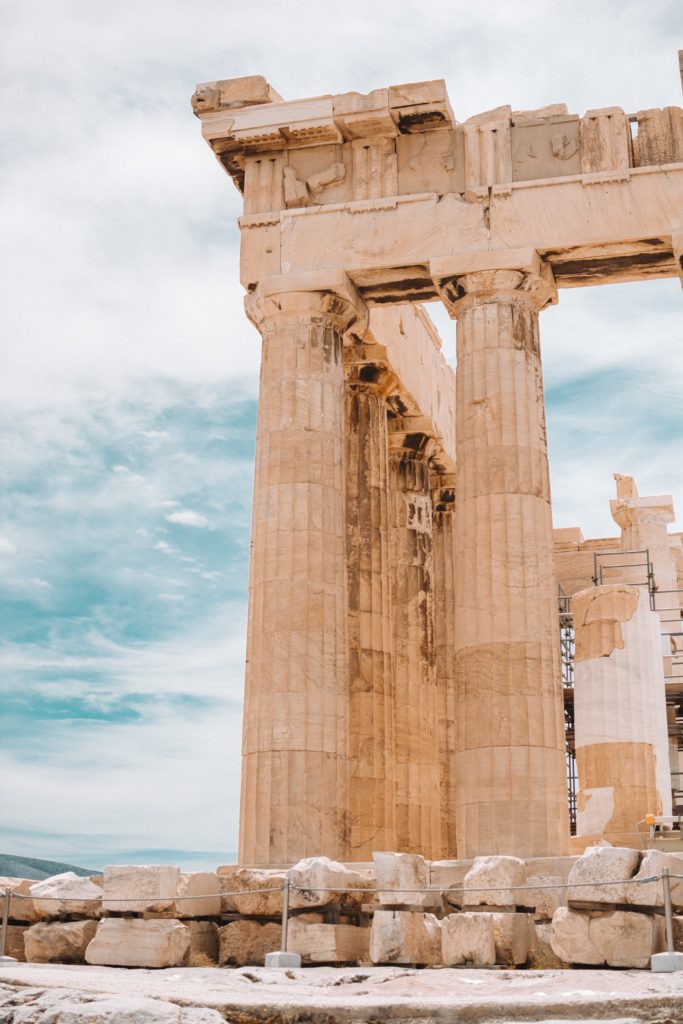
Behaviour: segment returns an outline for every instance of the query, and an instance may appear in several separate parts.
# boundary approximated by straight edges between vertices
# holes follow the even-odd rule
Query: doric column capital
[[[279,275],[263,278],[255,289],[245,296],[245,309],[248,317],[262,333],[283,319],[306,320],[323,320],[341,334],[350,330],[361,338],[367,329],[368,315],[366,306],[346,274],[338,270],[286,275]]]
[[[465,310],[474,306],[495,302],[518,303],[540,310],[557,302],[557,291],[550,265],[542,261],[535,250],[502,250],[452,258],[444,258],[431,262],[430,271],[438,291],[452,318],[456,318]]]

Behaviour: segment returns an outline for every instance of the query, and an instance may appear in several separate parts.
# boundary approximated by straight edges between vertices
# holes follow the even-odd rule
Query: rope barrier
[[[300,892],[323,893],[409,893],[413,894],[432,893],[490,893],[538,890],[555,890],[586,887],[590,888],[635,883],[641,885],[661,881],[662,875],[655,875],[644,878],[582,882],[549,883],[537,884],[530,883],[513,886],[508,885],[493,887],[446,886],[402,887],[392,888],[376,886],[338,887],[304,886],[289,882],[289,888]],[[205,894],[147,897],[138,896],[103,898],[107,903],[147,903],[151,905],[161,902],[174,902],[224,897],[244,896],[284,892],[285,885]],[[18,900],[50,901],[64,903],[73,902],[78,903],[93,902],[98,898],[30,895],[16,892],[6,888],[2,893]],[[683,878],[683,874],[669,873],[670,878]]]

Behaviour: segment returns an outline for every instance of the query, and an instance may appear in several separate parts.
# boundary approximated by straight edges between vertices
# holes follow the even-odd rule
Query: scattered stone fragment
[[[639,869],[626,888],[626,902],[633,905],[662,907],[664,902],[663,897],[663,881],[641,883],[637,880],[661,875],[663,867],[668,867],[672,875],[678,874],[683,875],[683,857],[654,850],[649,850],[644,853]],[[683,878],[670,878],[670,892],[672,904],[675,908],[683,908]]]
[[[615,967],[648,968],[651,954],[655,951],[655,931],[653,918],[648,914],[617,911],[578,911],[567,908],[560,908],[554,913],[551,932],[551,946],[556,955],[566,963],[585,965],[606,965]]]
[[[190,946],[190,929],[176,919],[146,920],[130,918],[105,918],[99,922],[95,935],[85,951],[85,962],[94,965],[147,968],[158,968],[182,966],[187,962]]]
[[[566,894],[567,890],[564,886],[564,879],[560,876],[528,876],[527,883],[530,887],[537,886],[539,888],[529,888],[523,895],[523,900],[517,902],[525,906],[534,908],[534,920],[551,921],[555,910],[567,903]],[[554,885],[559,888],[548,888]]]
[[[366,887],[364,879],[359,872],[350,869],[342,864],[323,856],[302,859],[289,870],[288,875],[290,886],[289,902],[292,908],[323,906],[343,902],[347,905],[360,905],[363,900],[363,891],[344,893],[344,889],[358,889],[362,890]]]
[[[219,937],[219,964],[233,966],[263,965],[266,953],[279,950],[281,942],[281,927],[274,923],[261,924],[255,921],[243,920],[232,922],[218,929]]]
[[[376,964],[415,964],[427,966],[436,966],[442,964],[441,941],[441,924],[433,914],[419,912],[382,910],[374,913],[370,941],[370,960]]]
[[[526,892],[516,888],[525,885],[527,878],[527,871],[525,862],[517,857],[501,856],[476,857],[464,880],[463,906],[515,907],[517,905],[525,905]]]
[[[446,966],[457,966],[466,965],[474,967],[488,967],[495,964],[496,958],[492,918],[490,914],[466,912],[448,915],[444,918],[441,925],[442,937],[442,951],[443,961]]]
[[[608,903],[626,903],[627,886],[638,866],[640,855],[637,850],[607,846],[594,846],[588,848],[576,862],[570,872],[567,894],[568,901],[574,901]],[[623,884],[604,884],[622,881]]]
[[[301,921],[301,918],[294,918],[289,922],[288,933],[287,951],[301,954],[303,962],[332,964],[339,963],[356,963],[369,960],[370,929],[343,924],[314,924]]]
[[[409,904],[416,906],[434,907],[440,903],[440,894],[428,892],[430,885],[430,875],[428,862],[421,855],[389,852],[375,852],[373,856],[376,874],[376,883],[379,890],[379,902],[383,905]]]
[[[33,963],[84,963],[86,949],[96,933],[97,922],[89,920],[70,922],[38,923],[26,929],[24,936],[25,961]]]
[[[30,890],[36,910],[41,918],[51,918],[69,915],[77,915],[89,917],[100,917],[102,910],[102,888],[93,883],[88,877],[77,876],[72,870],[48,878],[32,884]]]
[[[221,896],[216,894],[220,892],[217,874],[211,872],[180,872],[178,881],[177,898],[175,904],[175,916],[179,918],[191,918],[207,916],[218,916],[221,912]],[[189,899],[180,897],[193,897]]]
[[[39,921],[41,917],[36,908],[30,893],[34,881],[10,876],[0,876],[0,893],[9,890],[14,894],[10,899],[9,916],[10,921],[33,923]]]
[[[530,927],[532,919],[531,915],[525,913],[495,912],[491,914],[496,956],[496,963],[511,966],[516,966],[526,963],[528,956]]]
[[[167,866],[112,866],[104,868],[103,909],[114,912],[134,911],[141,912],[163,912],[173,908],[173,902],[178,890],[180,872],[177,867]]]
[[[244,868],[237,871],[230,879],[231,891],[242,894],[231,896],[229,900],[235,912],[245,915],[258,916],[279,916],[282,912],[282,891],[286,873],[282,871],[272,871],[248,868]],[[272,892],[256,892],[252,890],[272,889]]]
[[[528,966],[532,969],[555,969],[566,968],[567,964],[558,957],[553,950],[551,943],[552,922],[547,922],[532,921],[530,924]]]

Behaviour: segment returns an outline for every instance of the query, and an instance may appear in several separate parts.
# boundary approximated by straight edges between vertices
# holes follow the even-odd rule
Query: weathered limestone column
[[[455,536],[455,474],[439,474],[432,476],[433,528],[434,625],[438,720],[438,745],[440,753],[440,777],[443,856],[454,859],[457,854],[456,821],[456,777],[455,772],[456,712],[457,697],[455,669],[456,663],[455,628],[456,617],[455,602],[456,559]]]
[[[556,297],[552,276],[533,258],[518,269],[490,269],[453,275],[441,286],[452,316],[457,317],[456,422],[457,493],[456,524],[456,671],[457,688],[455,761],[458,857],[500,853],[524,856],[562,855],[569,842],[563,713],[546,434],[537,312]],[[491,266],[499,254],[483,254]]]
[[[388,450],[386,396],[395,383],[395,377],[381,367],[365,363],[358,367],[353,350],[346,397],[347,493],[346,498],[348,597],[347,631],[349,666],[349,859],[368,862],[375,850],[394,849],[394,694],[391,595],[391,570],[389,557]]]
[[[401,852],[419,853],[428,858],[440,858],[442,849],[438,713],[434,636],[432,521],[429,460],[434,448],[433,439],[408,418],[391,420],[389,437],[392,589],[395,689],[395,811],[396,849]]]
[[[239,854],[240,864],[284,864],[306,856],[323,854],[343,860],[348,854],[347,789],[348,761],[348,674],[345,625],[347,600],[346,555],[343,334],[361,315],[361,304],[344,274],[310,282],[301,274],[291,281],[287,277],[266,279],[247,300],[247,310],[263,336],[253,513]]]
[[[577,796],[577,834],[585,836],[604,836],[620,845],[635,844],[638,823],[642,834],[646,814],[671,814],[671,795],[666,727],[666,711],[658,616],[650,610],[647,590],[622,583],[589,588],[573,595],[573,612],[575,635],[575,673],[574,688],[576,753],[579,788]]]

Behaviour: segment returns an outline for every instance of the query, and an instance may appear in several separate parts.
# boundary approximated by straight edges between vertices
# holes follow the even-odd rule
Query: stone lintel
[[[414,417],[395,417],[389,421],[389,449],[390,457],[407,457],[420,458],[429,461],[438,451],[438,441],[432,433],[433,429],[431,421],[425,417],[416,416]]]

